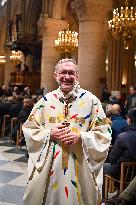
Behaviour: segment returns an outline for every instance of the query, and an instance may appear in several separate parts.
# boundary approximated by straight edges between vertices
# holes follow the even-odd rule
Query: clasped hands
[[[63,144],[64,142],[64,145],[68,146],[72,145],[76,143],[80,140],[81,140],[81,138],[80,134],[78,134],[72,131],[71,130],[69,127],[64,124],[60,123],[56,124],[51,130],[50,133],[51,139],[56,140],[58,140],[62,142]]]

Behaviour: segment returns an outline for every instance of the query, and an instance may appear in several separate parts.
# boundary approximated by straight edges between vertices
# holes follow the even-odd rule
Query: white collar
[[[59,88],[57,89],[58,93],[58,96],[57,94],[58,99],[60,99],[63,100],[61,99],[65,100],[73,98],[71,99],[74,100],[75,100],[77,96],[78,90],[79,92],[80,87],[79,83],[76,83],[72,91],[71,90],[68,94],[64,94],[61,89],[59,85]]]

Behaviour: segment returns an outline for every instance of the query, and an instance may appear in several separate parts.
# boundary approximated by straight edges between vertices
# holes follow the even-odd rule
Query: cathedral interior
[[[57,88],[57,84],[54,78],[54,68],[58,61],[63,58],[70,58],[76,61],[79,69],[79,82],[81,87],[91,92],[101,99],[103,90],[106,88],[109,93],[113,93],[128,94],[131,86],[136,84],[136,0],[0,0],[0,90],[5,86],[12,88],[15,92],[14,88],[19,88],[22,92],[24,88],[30,88],[32,96],[36,94],[37,90],[43,89],[44,94]],[[23,205],[22,199],[26,184],[26,174],[28,158],[26,150],[26,146],[19,146],[19,140],[13,145],[12,140],[5,135],[5,130],[7,117],[6,110],[3,116],[0,126],[0,205]],[[17,134],[21,140],[22,133],[21,122]],[[11,121],[12,128],[18,119],[13,117]],[[0,114],[4,110],[0,107]],[[4,101],[8,108],[8,103]]]
[[[76,60],[79,68],[79,81],[82,87],[92,92],[100,97],[103,88],[106,86],[109,91],[115,91],[128,92],[129,86],[135,84],[136,75],[135,34],[131,39],[129,33],[126,42],[123,32],[119,34],[119,38],[114,38],[108,30],[108,22],[112,17],[113,9],[119,8],[124,6],[125,1],[121,0],[62,0],[13,0],[1,1],[0,14],[0,25],[1,29],[0,34],[0,54],[1,58],[0,67],[0,86],[5,85],[3,84],[14,86],[30,86],[33,92],[40,87],[44,88],[45,92],[52,90],[57,87],[53,77],[54,67],[58,61],[58,60],[67,56]],[[67,29],[69,24],[69,30],[78,32],[78,45],[74,50],[72,49],[67,52],[59,49],[54,45],[58,35],[58,32]],[[135,6],[135,1],[130,0],[128,1],[129,7]],[[19,69],[28,71],[23,74],[19,73]],[[134,34],[136,28],[133,26]],[[124,49],[124,40],[126,44]],[[14,56],[18,54],[18,58]]]

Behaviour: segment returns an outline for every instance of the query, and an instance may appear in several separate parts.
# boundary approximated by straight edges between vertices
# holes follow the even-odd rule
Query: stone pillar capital
[[[39,35],[43,37],[52,35],[53,34],[59,32],[59,31],[64,29],[64,27],[65,29],[67,25],[67,21],[63,20],[49,18],[43,17],[42,19],[41,17],[38,23],[38,29]]]
[[[81,0],[74,0],[71,4],[72,9],[76,12],[78,17],[79,21],[99,21],[104,22],[106,16],[109,11],[111,10],[112,6],[112,0]]]

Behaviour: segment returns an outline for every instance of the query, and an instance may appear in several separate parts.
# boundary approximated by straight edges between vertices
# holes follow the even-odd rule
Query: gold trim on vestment
[[[51,117],[50,115],[49,119],[49,123],[58,123],[63,122],[65,118],[61,119],[63,118],[60,119],[60,117]],[[77,117],[73,119],[71,119],[72,123],[74,120],[75,123],[84,124],[85,124],[85,120],[84,117]]]
[[[30,182],[33,178],[36,168],[35,165],[34,167],[31,174],[29,178],[29,180]]]
[[[43,170],[44,166],[48,158],[49,153],[53,150],[51,149],[51,151],[49,152],[49,147],[48,147],[48,150],[43,163],[42,166],[40,166],[39,168],[37,168],[34,166],[33,170],[32,171],[31,175],[30,176],[28,181],[32,180],[36,169],[39,173]],[[39,160],[40,157],[40,154],[38,160]],[[51,147],[52,148],[52,147]]]
[[[33,115],[31,113],[28,118],[28,121],[33,121]]]
[[[92,121],[89,127],[91,130],[93,127],[100,126],[108,124],[112,124],[111,123],[110,119],[106,118],[101,119],[97,117],[97,118]]]
[[[66,147],[63,143],[62,146],[62,169],[65,169],[65,167],[67,171],[68,170],[68,166],[69,154],[69,147]]]

